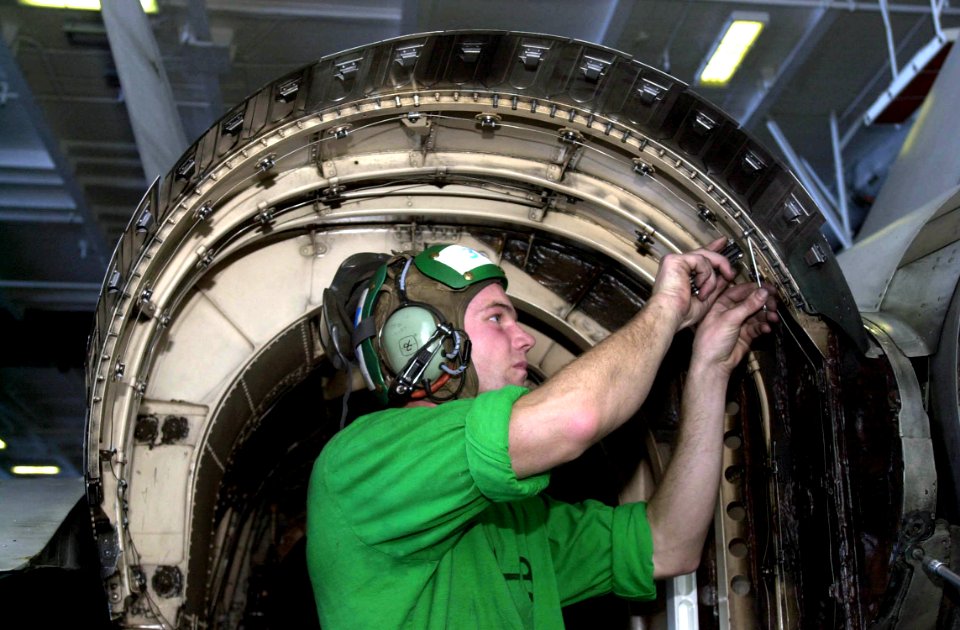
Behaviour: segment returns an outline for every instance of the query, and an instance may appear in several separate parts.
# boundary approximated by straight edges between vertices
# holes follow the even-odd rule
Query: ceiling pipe
[[[188,22],[184,29],[181,41],[188,55],[193,58],[196,69],[196,78],[202,85],[207,98],[205,105],[207,112],[206,120],[203,121],[205,127],[212,125],[218,118],[224,114],[224,109],[219,74],[227,68],[210,68],[208,63],[201,62],[205,57],[205,51],[225,48],[214,43],[209,23],[208,13],[205,0],[188,0],[187,5]]]
[[[931,6],[931,15],[933,22],[936,37],[941,38],[943,37],[943,32],[940,20],[940,16],[943,10],[944,0],[930,0]]]
[[[838,203],[836,198],[819,176],[816,171],[804,157],[799,157],[806,171],[816,185],[820,193],[828,203],[830,208],[836,210],[838,206]]]
[[[181,119],[172,95],[171,89],[156,40],[149,22],[138,0],[116,0],[103,4],[101,14],[106,30],[113,59],[118,72],[128,114],[147,180],[151,181],[169,170],[188,146]]]
[[[82,217],[75,212],[65,212],[61,211],[51,212],[36,212],[12,210],[0,210],[0,223],[41,224],[81,224],[84,222]]]
[[[693,0],[687,0],[684,6],[681,16],[674,22],[674,26],[661,54],[661,65],[664,72],[671,73],[670,50],[676,37],[686,21],[692,1]]]
[[[837,192],[837,207],[843,224],[843,228],[846,234],[852,235],[848,208],[847,203],[847,194],[845,182],[841,147],[837,120],[835,112],[831,111],[830,118],[831,144],[833,152],[835,173]]]
[[[283,2],[278,1],[254,5],[243,3],[237,3],[232,0],[222,0],[207,3],[208,12],[227,13],[243,15],[259,15],[336,20],[346,20],[368,22],[401,22],[403,10],[398,7],[388,6],[358,5],[313,2],[309,3]],[[171,6],[184,7],[193,0],[175,0],[167,3]],[[402,3],[407,5],[407,0]]]
[[[611,1],[602,25],[597,34],[597,42],[610,47],[618,47],[622,44],[620,41],[622,37],[629,18],[634,6],[634,2],[624,2],[620,0],[611,0]]]
[[[892,77],[893,81],[897,79],[899,72],[898,65],[893,37],[892,28],[889,15],[888,3],[884,0],[879,0],[883,20]]]
[[[877,3],[861,2],[808,0],[695,0],[698,2],[743,5],[760,5],[770,7],[807,8],[823,8],[833,10],[841,10],[848,13],[860,11],[867,12],[878,12],[882,10]],[[909,14],[930,14],[932,9],[919,5],[897,4],[888,4],[887,9],[890,13]],[[960,8],[943,7],[940,13],[942,15],[960,15]]]
[[[852,99],[850,103],[838,117],[838,123],[849,118],[867,95],[875,92],[877,83],[881,80],[885,72],[884,64],[879,68],[856,96]],[[846,148],[849,143],[863,127],[862,111],[840,137],[840,144],[841,150]],[[916,21],[902,40],[898,50],[902,52],[906,44],[926,22],[921,18]]]
[[[849,248],[852,244],[850,237],[830,208],[829,204],[820,193],[815,184],[809,176],[801,161],[777,123],[769,117],[766,123],[767,128],[780,148],[791,167],[814,201],[820,208],[825,220],[844,248]]]

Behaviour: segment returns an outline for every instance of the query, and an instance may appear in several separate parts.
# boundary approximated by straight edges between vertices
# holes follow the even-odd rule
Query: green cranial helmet
[[[470,362],[470,341],[464,329],[464,315],[470,300],[489,283],[498,282],[505,288],[508,283],[503,270],[480,252],[461,245],[434,245],[417,254],[406,253],[393,257],[377,269],[359,297],[356,310],[352,340],[356,358],[368,386],[385,405],[423,398],[439,401],[476,395],[478,384],[476,372]]]

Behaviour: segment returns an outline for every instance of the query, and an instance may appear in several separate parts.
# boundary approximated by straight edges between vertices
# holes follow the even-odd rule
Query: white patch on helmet
[[[483,254],[471,248],[460,245],[450,245],[439,252],[435,260],[453,269],[462,275],[478,267],[493,263],[490,259]]]

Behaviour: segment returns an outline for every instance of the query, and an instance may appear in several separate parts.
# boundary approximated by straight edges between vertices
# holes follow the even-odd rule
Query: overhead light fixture
[[[18,0],[19,4],[33,7],[78,10],[101,11],[101,4],[100,0]],[[145,13],[150,14],[154,14],[158,13],[158,9],[157,0],[140,0],[140,3]]]
[[[765,26],[768,19],[767,13],[743,12],[734,12],[698,72],[698,84],[710,86],[723,86],[728,83]]]
[[[0,450],[2,450],[6,449],[7,445],[5,441],[2,439],[0,439]]]
[[[44,465],[40,466],[34,465],[18,465],[11,468],[11,472],[16,475],[56,475],[60,473],[60,469],[59,466],[51,465]]]

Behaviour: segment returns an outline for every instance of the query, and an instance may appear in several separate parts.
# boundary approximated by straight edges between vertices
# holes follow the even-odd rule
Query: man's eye
[[[501,314],[497,314],[490,316],[489,320],[496,322],[496,323],[500,323],[502,316]]]

